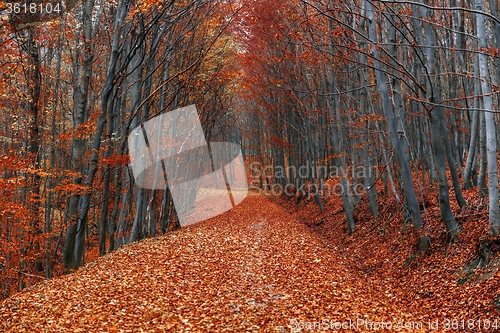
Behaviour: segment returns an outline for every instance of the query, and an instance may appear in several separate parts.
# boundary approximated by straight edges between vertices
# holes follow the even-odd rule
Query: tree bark
[[[373,59],[375,74],[379,88],[382,101],[382,106],[389,130],[391,134],[392,141],[401,170],[403,181],[403,187],[408,204],[408,209],[412,217],[412,224],[418,231],[422,226],[422,222],[418,202],[413,185],[413,182],[409,165],[400,142],[395,121],[387,85],[385,80],[380,61],[380,55],[377,49],[377,27],[375,19],[375,15],[373,5],[370,1],[365,0],[366,11],[369,22],[369,36],[373,44],[371,51]]]
[[[92,73],[92,45],[91,34],[92,30],[91,21],[91,14],[94,4],[93,0],[85,0],[82,6],[82,24],[84,43],[84,49],[82,52],[78,46],[79,42],[77,38],[76,60],[74,76],[79,79],[75,82],[73,99],[74,105],[74,111],[73,126],[75,129],[84,123],[87,117],[87,111],[89,87],[90,80]],[[83,235],[84,229],[78,218],[78,207],[80,200],[80,194],[76,193],[71,195],[69,202],[68,215],[68,225],[64,244],[63,255],[63,260],[67,269],[76,269],[79,265],[75,257],[76,241],[76,236],[79,232]],[[82,159],[85,148],[85,144],[84,140],[80,138],[73,139],[72,158],[72,168],[79,173],[82,172]],[[74,184],[80,186],[82,182],[82,177],[75,177]],[[79,67],[79,60],[80,56],[82,59],[81,70]]]
[[[489,214],[490,230],[493,237],[500,233],[500,216],[498,186],[497,145],[496,138],[496,131],[493,101],[491,94],[491,86],[488,84],[489,80],[488,59],[484,52],[478,53],[479,61],[479,67],[483,97],[484,109],[486,110],[485,115],[486,145],[487,151],[488,173],[489,205]],[[485,23],[483,15],[476,15],[476,29],[480,49],[486,49],[488,45],[485,33]],[[485,7],[482,0],[475,0],[475,9],[482,12]]]

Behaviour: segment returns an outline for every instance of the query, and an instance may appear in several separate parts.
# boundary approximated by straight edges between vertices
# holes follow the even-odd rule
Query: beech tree
[[[6,263],[2,273],[2,292],[6,296],[39,280],[80,268],[84,263],[130,242],[166,233],[180,226],[170,190],[139,189],[130,170],[127,137],[132,129],[160,114],[195,103],[208,141],[229,141],[241,144],[248,169],[250,187],[266,194],[286,195],[299,204],[311,199],[322,213],[333,199],[345,215],[337,220],[347,234],[356,234],[359,208],[369,205],[373,220],[383,219],[381,196],[389,195],[404,225],[409,222],[422,243],[427,242],[430,223],[441,223],[451,242],[460,237],[462,210],[471,208],[461,191],[477,187],[478,196],[488,196],[491,237],[500,233],[497,154],[497,89],[500,79],[497,45],[500,37],[497,1],[475,0],[473,4],[455,0],[447,2],[351,0],[347,2],[307,0],[282,0],[269,2],[141,0],[84,0],[64,2],[60,11],[49,13],[13,13],[5,1],[0,3],[0,254]],[[440,221],[430,221],[427,209],[428,201],[439,200]]]
[[[94,239],[100,256],[115,249],[123,243],[167,232],[175,227],[176,214],[169,191],[137,191],[128,167],[127,136],[132,127],[153,116],[188,103],[196,103],[206,126],[207,135],[215,139],[229,137],[236,131],[225,124],[235,123],[231,99],[235,89],[232,80],[237,79],[237,68],[230,63],[237,47],[228,27],[241,6],[228,2],[164,2],[120,1],[112,4],[102,1],[83,0],[66,2],[61,11],[39,15],[6,14],[8,6],[0,5],[0,77],[2,81],[0,96],[2,126],[0,131],[2,186],[1,232],[0,256],[6,268],[2,272],[2,292],[6,297],[12,290],[22,289],[43,278],[39,272],[44,271],[47,278],[79,267],[92,255]]]
[[[451,241],[457,239],[460,228],[452,211],[448,178],[449,172],[456,202],[463,209],[467,204],[462,194],[460,177],[463,173],[465,188],[471,188],[479,165],[477,185],[482,188],[486,181],[486,167],[496,167],[496,155],[489,155],[495,162],[486,164],[486,151],[497,153],[491,138],[499,134],[494,131],[487,137],[488,130],[480,125],[481,111],[490,115],[481,124],[495,125],[496,119],[489,103],[495,100],[490,81],[488,55],[496,53],[482,36],[488,35],[485,20],[491,20],[497,32],[496,6],[490,6],[493,16],[481,7],[467,8],[453,1],[449,7],[431,3],[398,1],[362,2],[352,1],[349,6],[330,1],[325,2],[301,0],[276,2],[274,6],[263,8],[256,3],[248,17],[244,38],[251,41],[245,52],[243,65],[252,79],[247,84],[255,90],[246,99],[257,98],[257,104],[253,104],[256,116],[248,119],[255,129],[261,121],[270,126],[250,134],[247,146],[253,146],[260,163],[286,161],[284,166],[297,166],[305,162],[313,142],[323,142],[324,156],[335,156],[335,165],[346,167],[354,163],[367,169],[385,170],[379,175],[367,175],[363,180],[374,218],[377,214],[374,190],[377,179],[383,181],[385,192],[390,187],[398,201],[401,193],[404,207],[415,228],[420,231],[425,205],[422,191],[426,184],[437,182],[441,215]],[[370,136],[366,136],[358,149],[355,131],[345,130],[364,117],[368,127],[380,132],[371,138],[381,143],[369,150],[366,146]],[[313,129],[308,129],[308,121],[301,117],[305,105],[315,105],[320,119],[321,114],[331,122],[330,130],[326,130],[324,123],[318,122]],[[349,233],[355,229],[350,210],[360,199],[342,196]],[[324,175],[316,179],[308,177],[303,184],[296,182],[298,195],[305,186],[321,187],[328,178]],[[276,172],[261,179],[261,187],[271,187],[284,182]],[[496,200],[493,194],[490,214],[493,236]],[[494,187],[497,171],[488,169],[489,188]],[[339,178],[342,187],[358,183],[357,178]],[[290,93],[296,103],[289,105],[280,99]],[[299,132],[298,139],[273,133]],[[329,166],[330,160],[309,161],[317,168],[323,163]],[[257,45],[273,52],[265,54],[253,49]],[[272,117],[280,114],[279,109],[287,109],[287,118]],[[315,54],[315,63],[308,62],[307,53]],[[320,133],[318,141],[312,140],[311,132]],[[477,45],[482,52],[475,53],[471,45]],[[327,73],[326,81],[315,73]],[[479,45],[472,37],[477,30]],[[469,66],[476,58],[479,65]],[[473,77],[467,73],[477,69]],[[317,41],[322,33],[323,43]],[[392,155],[396,158],[397,164],[393,164]],[[353,91],[361,92],[353,98]],[[308,69],[298,75],[304,66]],[[355,77],[345,73],[357,73]],[[333,139],[331,146],[325,143]]]
[[[478,54],[479,62],[479,71],[481,82],[482,96],[484,107],[486,142],[488,170],[489,215],[491,233],[495,236],[500,233],[500,215],[498,197],[498,172],[497,149],[497,138],[493,104],[492,90],[491,86],[488,82],[490,77],[488,66],[488,60],[486,54],[482,52]],[[476,28],[479,45],[480,50],[486,50],[488,45],[485,30],[486,25],[483,14],[478,13],[476,16]],[[475,0],[475,8],[477,12],[483,12],[484,4],[482,0]]]

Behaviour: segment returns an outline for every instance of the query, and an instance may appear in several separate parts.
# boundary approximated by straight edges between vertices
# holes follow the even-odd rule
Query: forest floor
[[[344,215],[337,200],[329,202],[323,213],[310,201],[271,199],[261,194],[251,193],[239,206],[220,216],[167,234],[161,237],[128,245],[87,265],[74,273],[49,280],[21,293],[14,295],[0,303],[0,332],[330,332],[445,332],[500,332],[500,313],[495,306],[500,284],[498,269],[498,254],[494,254],[485,268],[466,271],[467,264],[477,258],[477,246],[486,222],[481,219],[470,220],[464,225],[458,241],[449,245],[440,222],[433,222],[426,226],[433,241],[428,252],[414,257],[417,236],[410,225],[402,223],[395,202],[385,201],[377,220],[363,219],[363,210],[355,212],[359,223],[354,234],[348,237]],[[435,206],[429,205],[427,209],[432,221]],[[483,214],[470,210],[461,215]]]

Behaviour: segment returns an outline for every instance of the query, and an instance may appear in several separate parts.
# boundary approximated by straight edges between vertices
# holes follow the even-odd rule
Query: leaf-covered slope
[[[217,218],[168,234],[163,237],[127,246],[90,264],[73,274],[49,281],[29,291],[18,294],[3,302],[0,307],[1,331],[9,332],[66,331],[76,332],[153,331],[224,331],[233,332],[256,331],[269,332],[290,330],[289,326],[305,325],[305,321],[319,321],[326,318],[335,321],[354,320],[367,317],[371,320],[407,320],[412,317],[404,311],[404,307],[385,295],[378,295],[369,282],[353,273],[348,263],[336,256],[336,251],[310,233],[307,228],[280,207],[261,196],[251,195],[237,208]]]
[[[341,200],[330,196],[323,213],[311,198],[302,201],[281,199],[277,200],[299,220],[308,225],[311,232],[338,251],[338,255],[351,264],[350,271],[368,280],[367,284],[381,293],[391,297],[391,303],[398,303],[398,308],[411,313],[410,323],[421,323],[424,330],[432,332],[500,332],[500,239],[489,237],[488,210],[487,200],[478,199],[477,188],[463,192],[468,204],[463,210],[452,200],[452,208],[462,230],[456,242],[450,243],[441,216],[437,194],[430,188],[423,191],[425,203],[426,224],[422,231],[431,238],[430,247],[423,253],[417,252],[419,233],[408,223],[402,222],[404,213],[402,208],[391,195],[379,195],[379,216],[373,220],[368,202],[362,201],[356,207],[356,231],[349,237]],[[480,257],[485,255],[484,248],[490,254],[486,265],[480,267]],[[395,311],[393,316],[398,317],[399,312]]]

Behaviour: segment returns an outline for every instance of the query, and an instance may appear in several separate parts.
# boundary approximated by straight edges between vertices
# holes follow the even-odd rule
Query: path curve
[[[261,332],[322,331],[362,332],[375,331],[374,325],[392,325],[392,330],[382,329],[377,332],[392,331],[415,332],[420,330],[394,327],[398,323],[411,322],[411,316],[387,294],[382,294],[351,267],[337,252],[281,207],[261,195],[252,194],[233,210],[207,221],[187,227],[159,238],[129,245],[88,265],[73,274],[49,281],[30,291],[15,295],[0,304],[0,331],[7,332]]]

